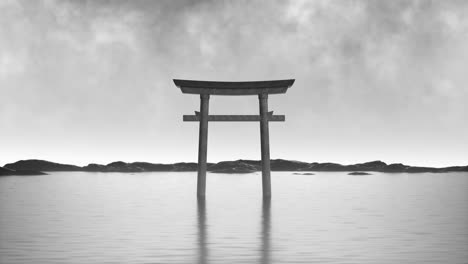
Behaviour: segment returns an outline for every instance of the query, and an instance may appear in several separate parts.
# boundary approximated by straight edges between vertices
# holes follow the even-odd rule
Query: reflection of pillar
[[[270,161],[269,138],[268,115],[268,94],[259,94],[260,114],[260,123],[261,145],[261,153],[262,175],[262,188],[264,197],[271,197],[271,190],[270,167]]]
[[[200,196],[197,200],[197,207],[198,229],[198,263],[203,264],[207,263],[207,254],[208,252],[206,238],[206,215],[205,198]]]
[[[262,238],[261,245],[262,246],[261,251],[262,253],[260,263],[264,264],[270,263],[271,258],[270,239],[271,241],[270,235],[271,225],[270,221],[271,211],[270,212],[271,205],[271,201],[269,197],[263,199],[262,210],[262,227],[261,240]]]
[[[199,138],[199,142],[198,165],[197,190],[197,196],[203,197],[205,196],[206,184],[207,156],[207,150],[208,128],[208,120],[209,104],[209,100],[210,94],[201,94],[200,97],[201,101],[200,108],[200,117]]]

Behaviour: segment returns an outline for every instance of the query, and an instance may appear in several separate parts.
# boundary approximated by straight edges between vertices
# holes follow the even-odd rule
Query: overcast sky
[[[182,116],[199,109],[199,96],[182,94],[172,83],[172,78],[234,81],[296,78],[296,82],[285,95],[270,96],[270,110],[286,115],[286,123],[270,123],[271,157],[308,161],[352,163],[379,159],[389,163],[400,162],[412,165],[442,166],[468,165],[468,1],[150,1],[17,1],[1,0],[0,8],[0,165],[22,159],[35,158],[82,165],[92,162],[105,163],[118,160],[160,162],[197,161],[198,123],[182,122]],[[209,123],[208,161],[260,158],[259,123]],[[210,114],[258,114],[258,97],[227,97],[211,96]]]

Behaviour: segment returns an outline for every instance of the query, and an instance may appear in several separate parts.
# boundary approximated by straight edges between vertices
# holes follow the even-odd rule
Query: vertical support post
[[[269,132],[268,109],[268,94],[259,94],[260,118],[260,123],[261,145],[261,154],[262,176],[262,183],[263,197],[271,197],[271,188],[270,165],[270,159],[269,136]]]
[[[261,242],[261,246],[260,250],[262,253],[260,263],[264,263],[267,264],[271,262],[271,235],[270,237],[271,229],[271,197],[264,197],[262,205],[262,225]]]
[[[198,227],[198,263],[203,264],[207,263],[208,253],[207,233],[206,228],[206,208],[205,197],[198,197],[197,200],[197,205]]]
[[[200,114],[199,137],[199,141],[198,164],[197,191],[197,197],[205,197],[206,185],[207,158],[207,150],[208,128],[208,120],[209,104],[209,100],[210,94],[200,94]]]

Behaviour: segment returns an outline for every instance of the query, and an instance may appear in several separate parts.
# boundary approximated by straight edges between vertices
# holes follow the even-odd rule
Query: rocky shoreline
[[[0,167],[0,176],[13,175],[42,175],[52,171],[74,171],[97,172],[157,172],[186,171],[197,171],[197,163],[189,162],[184,162],[169,164],[165,164],[142,162],[136,162],[128,163],[120,161],[110,163],[106,165],[98,164],[93,163],[82,167],[74,165],[56,163],[48,161],[30,159],[32,160],[22,160],[12,163],[7,164],[3,167]],[[319,163],[315,162],[311,163],[279,159],[271,159],[271,171],[289,171],[312,172],[326,171],[361,172],[410,173],[433,172],[433,173],[454,172],[468,172],[468,166],[456,166],[439,168],[411,166],[398,163],[390,164],[380,161],[374,161],[349,165],[344,165],[336,163]],[[208,171],[215,173],[249,173],[261,171],[261,165],[259,160],[236,160],[234,161],[224,161],[216,163],[208,163]]]

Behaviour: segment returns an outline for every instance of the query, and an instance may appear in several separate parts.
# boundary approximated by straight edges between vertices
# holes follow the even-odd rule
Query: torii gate
[[[261,147],[262,183],[263,197],[271,197],[270,161],[269,138],[269,121],[285,121],[285,115],[273,115],[273,112],[268,112],[268,94],[281,94],[286,93],[287,89],[293,85],[294,79],[268,81],[238,82],[225,82],[203,81],[173,79],[175,85],[181,89],[182,93],[193,94],[199,94],[201,102],[200,107],[200,112],[195,112],[195,115],[183,115],[183,121],[200,121],[199,132],[198,174],[197,181],[197,197],[205,197],[206,185],[208,121],[260,121]],[[231,95],[235,96],[244,95],[258,95],[259,99],[260,115],[208,115],[209,109],[209,101],[210,95],[222,95],[226,96]]]

